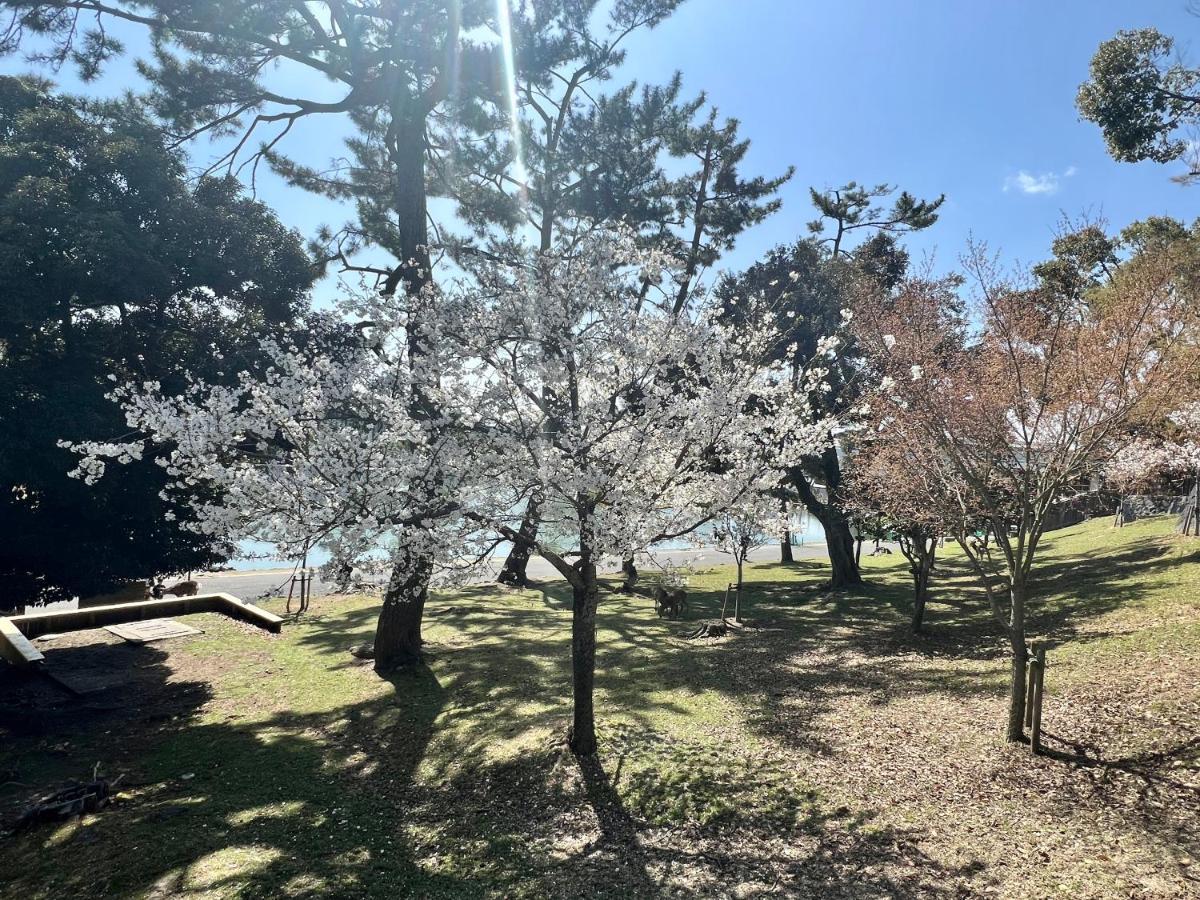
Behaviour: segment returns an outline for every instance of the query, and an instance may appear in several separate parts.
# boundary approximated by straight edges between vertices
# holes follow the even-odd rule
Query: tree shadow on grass
[[[991,615],[982,586],[966,562],[957,556],[939,558],[926,613],[926,624],[921,634],[911,633],[912,589],[903,560],[892,560],[893,565],[868,569],[868,582],[850,591],[808,598],[798,604],[796,623],[805,628],[844,621],[855,625],[857,629],[832,636],[834,641],[848,642],[860,653],[884,656],[907,652],[950,659],[1000,660],[1009,652],[999,625]],[[1029,634],[1061,642],[1102,639],[1112,634],[1095,628],[1092,621],[1125,606],[1139,602],[1159,586],[1158,579],[1179,565],[1200,556],[1200,548],[1181,558],[1168,542],[1158,537],[1140,538],[1117,549],[1104,548],[1062,556],[1055,552],[1056,535],[1049,535],[1034,571],[1027,623]]]
[[[933,617],[937,634],[953,634],[946,644],[907,637],[906,580],[894,569],[857,595],[806,591],[757,565],[742,613],[764,627],[724,641],[691,643],[678,637],[688,624],[657,619],[647,598],[605,595],[600,612],[601,742],[607,748],[615,720],[642,737],[612,742],[602,758],[581,765],[558,750],[488,755],[507,741],[558,739],[569,710],[569,614],[564,585],[497,603],[491,585],[430,601],[430,667],[402,672],[382,696],[310,712],[252,713],[242,719],[214,719],[210,686],[201,671],[182,678],[165,650],[147,646],[125,661],[109,646],[101,668],[141,671],[160,692],[72,722],[69,714],[44,718],[37,733],[17,733],[0,754],[35,756],[46,746],[67,745],[48,772],[82,775],[98,760],[110,771],[132,770],[130,797],[84,826],[31,833],[0,847],[0,861],[20,872],[14,888],[29,896],[165,896],[206,889],[242,895],[373,896],[473,896],[521,891],[536,896],[654,896],[672,891],[719,895],[745,884],[747,893],[834,896],[969,896],[977,864],[951,869],[921,851],[924,832],[886,826],[869,810],[824,810],[803,784],[782,785],[757,772],[735,778],[697,766],[698,749],[665,737],[706,692],[734,700],[752,730],[788,749],[833,752],[814,719],[855,696],[876,704],[912,695],[1000,693],[1006,673],[958,665],[988,656],[995,631],[976,590],[954,587]],[[288,639],[332,678],[373,682],[378,677],[344,651],[369,639],[378,606],[323,606],[319,600],[311,614],[288,628]],[[1170,564],[1135,548],[1098,559],[1101,597],[1080,612],[1089,617],[1129,598],[1118,582],[1129,569]],[[678,821],[660,820],[656,802],[682,796],[717,798],[732,792],[735,815],[690,810]],[[1151,815],[1155,790],[1177,810],[1196,807],[1174,787],[1150,779],[1144,814]],[[718,615],[722,592],[694,590],[692,620]],[[1129,768],[1163,775],[1191,749],[1169,761],[1126,761],[1122,777],[1145,778]],[[767,795],[802,800],[797,819],[782,824]],[[940,577],[953,586],[963,574],[947,559]],[[691,771],[700,777],[682,789],[666,775]],[[919,659],[897,679],[896,655]],[[736,792],[756,783],[767,789],[748,798]],[[821,567],[802,563],[787,568],[809,570],[819,579]]]
[[[1081,802],[1097,803],[1134,821],[1136,825],[1166,843],[1195,857],[1200,855],[1200,824],[1195,814],[1200,807],[1200,785],[1182,779],[1184,775],[1195,776],[1200,763],[1200,736],[1178,741],[1164,749],[1110,756],[1102,748],[1080,740],[1043,732],[1042,755],[1080,770],[1090,776],[1068,780],[1067,787]]]
[[[642,773],[693,770],[700,751],[642,730],[613,736],[614,755],[577,761],[555,740],[552,747],[496,762],[458,743],[430,748],[436,730],[453,726],[446,713],[487,682],[491,663],[447,652],[430,668],[409,669],[390,678],[394,693],[317,712],[286,711],[226,719],[204,705],[214,698],[211,685],[197,677],[182,678],[176,647],[141,647],[127,660],[124,644],[49,653],[65,673],[69,654],[86,654],[88,665],[114,669],[134,658],[142,684],[127,703],[97,703],[92,715],[81,717],[78,697],[12,740],[29,748],[44,741],[67,744],[57,769],[75,774],[99,760],[107,771],[127,773],[126,792],[113,806],[80,822],[34,829],[0,844],[0,863],[14,876],[5,889],[27,897],[166,897],[202,893],[243,896],[371,897],[378,896],[467,897],[523,893],[551,897],[655,897],[695,886],[721,894],[743,880],[766,884],[781,878],[825,885],[824,897],[860,896],[865,887],[899,896],[936,896],[946,873],[932,865],[917,875],[898,875],[912,864],[909,839],[809,809],[810,795],[796,788],[804,813],[782,833],[778,816],[734,795],[738,816],[713,826],[696,826],[690,813],[679,825],[650,821],[654,800],[672,797],[670,780],[651,793],[633,777],[633,757],[640,754]],[[506,689],[493,700],[492,714],[501,721],[518,718],[518,697]],[[549,648],[517,642],[510,654],[541,656]],[[727,785],[703,768],[696,774],[723,792]],[[337,679],[378,677],[338,669]],[[47,769],[42,788],[59,780]]]
[[[3,717],[5,759],[11,760],[22,782],[6,796],[8,812],[70,777],[89,777],[93,764],[109,775],[123,774],[122,793],[110,807],[80,820],[30,829],[0,842],[0,865],[8,874],[5,890],[24,897],[169,897],[208,891],[239,896],[384,896],[475,896],[481,891],[470,879],[444,875],[421,864],[403,826],[414,778],[445,696],[427,667],[405,671],[391,679],[394,689],[376,699],[313,713],[257,714],[252,700],[247,714],[221,721],[203,707],[214,696],[208,681],[184,676],[177,647],[99,644],[47,651],[47,665],[75,683],[84,669],[104,669],[113,675],[113,684],[80,697],[46,695],[46,682],[13,681],[10,672],[1,672],[0,710],[41,706],[46,713],[14,732],[11,715]]]
[[[422,810],[439,810],[437,840],[443,848],[472,848],[476,865],[486,859],[497,894],[521,893],[539,897],[638,898],[677,896],[778,896],[852,898],[870,896],[947,898],[973,896],[969,881],[980,869],[979,863],[945,866],[921,851],[923,829],[896,829],[878,822],[871,812],[821,808],[816,794],[785,771],[757,760],[751,768],[706,747],[628,725],[602,728],[600,756],[576,758],[558,740],[514,759],[460,771],[453,779],[424,784]]]

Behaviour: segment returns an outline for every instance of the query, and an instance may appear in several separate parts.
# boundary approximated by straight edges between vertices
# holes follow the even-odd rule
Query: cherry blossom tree
[[[660,254],[638,250],[632,236],[596,233],[561,249],[506,261],[469,262],[461,282],[435,297],[433,287],[388,295],[369,291],[342,304],[342,315],[356,326],[337,347],[265,345],[272,364],[261,378],[244,372],[233,387],[193,382],[181,396],[164,396],[156,383],[117,386],[115,393],[138,440],[83,446],[78,474],[91,481],[102,475],[106,461],[137,458],[148,442],[167,446],[167,471],[181,486],[216,485],[223,502],[198,504],[197,527],[234,538],[255,537],[295,554],[320,544],[342,565],[367,562],[387,547],[393,576],[385,592],[375,642],[376,668],[386,670],[419,657],[421,614],[431,580],[460,576],[504,539],[532,543],[573,589],[574,750],[585,755],[596,750],[593,698],[599,560],[606,556],[625,558],[662,540],[685,535],[758,489],[775,453],[798,458],[827,438],[832,422],[817,420],[795,396],[791,370],[770,362],[778,335],[768,329],[730,329],[704,296],[676,314],[665,291],[658,301],[643,290],[645,282],[668,284]],[[568,550],[531,539],[514,528],[527,501],[536,494],[550,507],[567,510]],[[824,371],[815,366],[803,376],[819,383]]]
[[[181,395],[165,395],[156,382],[119,385],[113,390],[137,439],[118,443],[88,443],[77,448],[84,454],[76,474],[92,482],[103,474],[107,459],[123,462],[139,457],[148,443],[170,448],[161,458],[177,488],[195,498],[200,485],[229,492],[218,502],[192,499],[197,530],[232,540],[255,539],[273,543],[283,557],[301,556],[319,544],[331,554],[333,567],[379,564],[381,551],[390,558],[392,573],[383,600],[374,647],[376,668],[383,672],[420,658],[422,612],[431,580],[456,575],[481,539],[459,513],[466,502],[486,509],[488,446],[471,435],[468,406],[439,387],[458,361],[452,345],[438,337],[445,318],[433,314],[432,286],[419,295],[366,293],[343,302],[341,314],[361,327],[324,346],[268,341],[262,347],[270,363],[261,376],[243,372],[231,387],[194,380]],[[416,409],[414,394],[428,406]]]
[[[498,523],[502,534],[515,542],[528,541],[570,583],[574,597],[572,640],[574,716],[569,742],[577,753],[588,754],[596,748],[593,700],[596,613],[599,597],[598,563],[602,557],[626,559],[656,542],[685,535],[746,498],[761,486],[775,452],[796,459],[829,437],[831,421],[814,421],[809,406],[796,400],[790,368],[770,363],[778,336],[774,329],[730,328],[722,323],[718,303],[702,295],[678,309],[671,295],[646,296],[643,285],[664,283],[664,256],[637,248],[632,239],[592,236],[571,250],[531,255],[521,263],[480,267],[460,297],[466,356],[479,361],[466,380],[484,386],[478,401],[480,424],[500,449],[495,456],[509,466],[509,509],[522,509],[530,496],[570,511],[575,549],[564,554],[514,529],[515,521]],[[824,373],[816,367],[804,376],[819,381]]]
[[[1191,402],[1170,413],[1150,434],[1141,435],[1129,442],[1105,465],[1104,474],[1107,482],[1121,491],[1129,491],[1166,481],[1178,481],[1195,478],[1200,472],[1200,402]]]
[[[1025,693],[1027,605],[1035,583],[1035,564],[1050,510],[1118,452],[1122,436],[1172,410],[1196,363],[1188,345],[1189,297],[1175,288],[1172,267],[1151,256],[1123,268],[1100,295],[1077,299],[1015,284],[1000,276],[990,259],[977,250],[966,261],[977,285],[973,308],[960,315],[954,282],[910,281],[894,293],[873,295],[855,317],[860,338],[882,380],[874,404],[881,404],[879,430],[911,448],[937,486],[943,516],[984,588],[991,609],[1011,646],[1012,677],[1006,737],[1022,741]],[[980,516],[986,521],[995,540],[985,543],[973,536]]]

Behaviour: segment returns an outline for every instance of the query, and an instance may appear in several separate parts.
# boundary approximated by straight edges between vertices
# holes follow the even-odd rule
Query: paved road
[[[243,599],[251,600],[288,591],[287,581],[293,573],[291,567],[266,570],[204,573],[194,576],[200,584],[201,592],[225,592]],[[732,564],[732,557],[710,548],[663,551],[655,555],[660,564],[689,565],[700,568]],[[533,557],[527,570],[531,579],[539,581],[556,579],[562,577],[541,557]],[[826,551],[823,541],[792,547],[796,558],[824,558]],[[750,555],[751,561],[779,561],[779,549],[777,545],[755,549]],[[313,590],[315,596],[329,592],[333,588],[318,577]],[[619,560],[613,560],[601,567],[603,572],[618,572],[620,567]],[[481,571],[476,580],[482,582],[493,580],[496,572]],[[655,570],[650,564],[639,560],[639,569],[648,576]],[[502,562],[499,558],[496,562],[497,571]]]

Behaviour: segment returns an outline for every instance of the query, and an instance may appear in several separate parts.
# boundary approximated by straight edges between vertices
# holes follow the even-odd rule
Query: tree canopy
[[[126,468],[94,498],[66,476],[73,457],[55,444],[61,440],[110,440],[128,432],[122,414],[104,397],[116,377],[176,384],[183,370],[220,375],[253,365],[255,337],[304,313],[314,270],[299,238],[229,178],[184,181],[184,163],[132,103],[89,103],[54,94],[44,81],[0,77],[0,470],[0,569],[17,586],[8,595],[19,601],[60,594],[97,592],[123,579],[202,567],[226,557],[227,543],[201,538],[183,527],[192,517],[178,492],[163,496],[166,474],[149,459]],[[68,564],[67,555],[87,559],[88,565]]]
[[[1110,154],[1116,160],[1128,162],[1151,160],[1162,163],[1184,158],[1189,168],[1179,179],[1189,183],[1200,176],[1200,158],[1196,157],[1182,131],[1200,121],[1200,71],[1172,58],[1175,48],[1175,40],[1152,28],[1122,31],[1100,45],[1091,61],[1089,79],[1080,86],[1077,96],[1077,106],[1081,116],[1100,127]]]

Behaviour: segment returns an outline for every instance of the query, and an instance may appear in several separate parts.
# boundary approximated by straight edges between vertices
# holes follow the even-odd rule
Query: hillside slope
[[[1002,637],[953,551],[940,561],[925,637],[908,634],[908,579],[899,556],[866,559],[870,584],[857,594],[829,595],[816,588],[827,571],[820,564],[753,565],[743,615],[756,626],[719,640],[686,641],[689,624],[657,619],[647,599],[608,595],[601,604],[598,699],[603,755],[582,768],[559,741],[569,713],[569,610],[562,584],[525,592],[482,587],[434,599],[429,612],[430,666],[383,682],[345,650],[370,638],[377,598],[318,599],[311,614],[273,637],[216,616],[193,617],[205,634],[143,647],[121,644],[105,632],[80,633],[49,641],[46,653],[56,673],[94,690],[77,699],[4,671],[0,684],[0,810],[7,818],[39,790],[100,770],[126,776],[118,802],[98,815],[0,840],[5,897],[560,897],[701,896],[1177,898],[1200,895],[1200,542],[1173,537],[1168,520],[1150,520],[1115,531],[1103,520],[1056,532],[1048,540],[1030,634],[1055,640],[1047,673],[1046,756],[1002,744],[1006,667]],[[715,615],[730,569],[692,576],[693,621]]]

